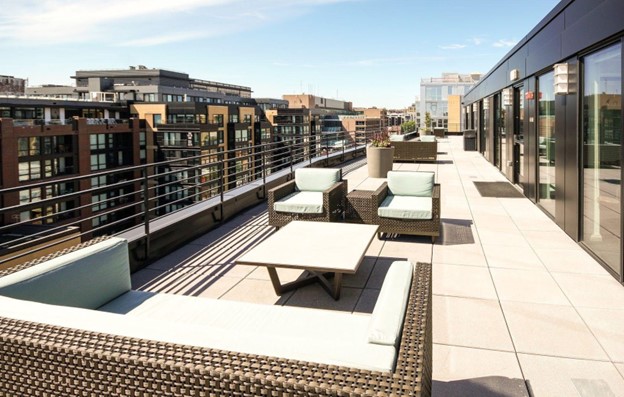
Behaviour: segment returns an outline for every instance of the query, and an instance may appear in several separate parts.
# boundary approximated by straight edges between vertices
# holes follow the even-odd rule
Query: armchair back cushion
[[[99,307],[131,289],[128,248],[126,240],[113,237],[85,248],[66,254],[0,278],[0,295],[13,298],[49,304],[68,306],[90,309],[95,309]]]
[[[340,181],[342,177],[341,173],[341,169],[321,168],[302,168],[295,170],[295,182],[296,186],[299,191],[311,191],[322,192],[332,187],[336,183]]]
[[[391,195],[406,196],[427,197],[431,197],[434,184],[434,172],[399,171],[389,171],[387,176],[388,186]]]
[[[396,346],[401,332],[411,285],[413,266],[410,261],[395,261],[391,265],[386,275],[371,317],[369,321],[368,336],[368,341],[375,344],[390,345]]]

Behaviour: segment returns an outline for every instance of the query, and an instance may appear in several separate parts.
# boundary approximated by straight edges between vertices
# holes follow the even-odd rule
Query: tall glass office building
[[[489,161],[497,166],[508,179],[522,189],[525,195],[543,209],[572,238],[594,255],[615,278],[624,283],[623,246],[622,153],[622,46],[624,38],[624,2],[620,0],[562,0],[535,28],[486,74],[476,86],[465,95],[462,112],[467,128],[476,129],[479,135],[478,148]]]

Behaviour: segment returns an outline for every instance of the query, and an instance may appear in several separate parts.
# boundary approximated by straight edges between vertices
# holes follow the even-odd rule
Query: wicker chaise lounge
[[[277,228],[284,226],[293,220],[323,221],[327,222],[341,220],[344,209],[345,198],[347,191],[347,181],[342,179],[342,169],[303,168],[295,170],[295,179],[269,190],[268,195],[268,206],[269,224]]]
[[[440,234],[441,225],[440,214],[440,185],[433,182],[435,177],[434,172],[392,171],[388,174],[388,181],[384,183],[372,194],[370,212],[370,218],[364,222],[379,225],[378,234],[387,233],[431,236],[433,243]]]
[[[152,396],[156,395],[177,396],[431,396],[431,265],[421,263],[408,268],[403,264],[392,280],[402,281],[401,272],[411,269],[411,283],[405,285],[405,310],[399,327],[396,360],[390,371],[378,371],[264,355],[244,353],[185,343],[174,343],[148,338],[154,335],[166,338],[185,328],[174,324],[169,327],[153,329],[149,320],[139,319],[145,336],[127,336],[127,322],[137,324],[137,320],[115,321],[115,314],[82,308],[52,305],[38,302],[40,298],[66,300],[71,304],[86,298],[80,295],[88,292],[88,304],[97,305],[96,301],[109,299],[106,293],[115,282],[100,273],[105,267],[99,255],[114,255],[113,262],[122,257],[117,243],[105,245],[106,249],[82,256],[83,248],[95,250],[99,241],[75,247],[69,255],[78,255],[78,261],[87,260],[98,275],[98,288],[78,283],[58,284],[56,289],[45,289],[46,276],[56,282],[67,276],[68,272],[58,271],[58,262],[66,259],[60,253],[1,272],[0,285],[0,384],[7,395],[67,396],[72,395],[107,396]],[[176,296],[172,306],[174,310],[178,299],[201,301],[210,299]],[[80,323],[85,322],[87,329],[58,325]],[[385,290],[396,297],[396,284],[391,284]],[[315,310],[269,306],[272,310]],[[387,322],[388,313],[385,309],[382,313],[382,328]],[[99,327],[114,330],[118,333],[93,331]],[[116,310],[128,310],[127,299]],[[33,301],[17,298],[18,294],[27,294]],[[387,300],[382,288],[378,302]],[[44,286],[39,291],[21,287]],[[76,277],[90,277],[88,271]],[[99,289],[101,281],[107,288]],[[201,338],[203,334],[197,333],[194,338]],[[115,265],[119,271],[124,267]]]
[[[391,142],[395,149],[394,150],[394,161],[430,162],[435,162],[437,159],[437,141],[435,137],[430,135],[424,135],[415,140],[405,141],[401,141]]]

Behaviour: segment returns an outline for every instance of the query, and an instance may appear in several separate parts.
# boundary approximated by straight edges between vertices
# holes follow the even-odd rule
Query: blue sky
[[[3,55],[0,65],[0,74],[29,78],[29,85],[52,84],[72,84],[71,74],[80,69],[116,69],[138,64],[188,73],[191,77],[250,86],[255,96],[279,98],[283,95],[303,92],[350,101],[356,106],[399,108],[407,107],[418,94],[420,78],[438,76],[443,72],[486,72],[520,40],[557,4],[558,0],[186,0],[4,0],[0,12],[0,49]]]

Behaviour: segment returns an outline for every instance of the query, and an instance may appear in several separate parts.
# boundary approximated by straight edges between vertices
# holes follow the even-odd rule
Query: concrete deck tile
[[[216,299],[220,298],[237,285],[242,279],[237,277],[221,276],[222,277],[215,278],[207,288],[200,290],[196,296],[200,296],[200,297]]]
[[[509,233],[514,233],[518,234],[519,230],[509,216],[505,215],[477,215],[473,217],[475,223],[479,228],[479,230],[499,231]]]
[[[187,244],[174,251],[168,255],[159,259],[143,269],[166,271],[182,266],[185,262],[201,253],[203,249],[203,246]]]
[[[527,270],[547,270],[541,262],[537,255],[530,249],[528,250],[524,247],[483,244],[483,248],[489,267],[494,268],[520,269]]]
[[[213,265],[202,265],[204,266],[186,267],[182,267],[171,270],[161,274],[149,282],[144,284],[140,289],[153,292],[178,294],[194,296],[199,296],[205,291],[213,286],[219,278],[228,275],[229,266]],[[228,277],[234,280],[242,280],[238,277]]]
[[[154,279],[163,274],[166,273],[166,270],[149,269],[145,268],[131,274],[131,288],[134,290],[140,290],[147,284],[153,282]]]
[[[246,278],[242,280],[220,298],[223,299],[247,302],[267,304],[284,304],[293,293],[293,290],[281,296],[276,295],[271,282],[272,281]]]
[[[612,397],[624,395],[624,380],[612,363],[606,362],[583,360],[534,355],[520,354],[518,356],[522,369],[534,396],[570,396],[593,397]]]
[[[565,273],[593,274],[598,275],[607,276],[608,272],[601,266],[587,253],[579,247],[573,250],[565,249],[541,248],[534,248],[535,252],[546,268],[552,272]]]
[[[306,276],[308,275],[307,271],[295,269],[281,268],[275,268],[281,282],[284,283],[290,282]],[[269,276],[267,268],[263,266],[250,266],[250,268],[254,269],[246,278],[250,279],[271,281]]]
[[[433,246],[429,237],[401,236],[372,241],[357,275],[343,277],[342,299],[335,301],[316,283],[281,296],[275,294],[266,269],[234,265],[236,258],[275,232],[269,225],[265,203],[251,208],[131,276],[134,289],[270,304],[324,308],[366,315],[372,312],[388,268],[394,260],[433,262],[433,287],[434,397],[473,396],[526,396],[523,373],[536,396],[624,396],[624,308],[624,288],[555,224],[552,219],[526,198],[481,198],[472,181],[505,181],[504,176],[477,152],[462,152],[462,137],[450,137],[439,144],[439,162],[435,164],[394,164],[396,170],[434,170],[442,187],[442,222],[469,222],[473,242],[460,241],[465,230],[449,228],[445,242],[442,235]],[[367,166],[351,167],[345,175],[349,189],[374,190],[386,179],[368,177]],[[284,282],[301,277],[302,271],[278,269]]]
[[[288,306],[293,306],[350,312],[354,311],[363,289],[345,287],[343,286],[341,290],[340,299],[336,301],[318,284],[312,284],[298,289],[292,293],[285,303]]]
[[[586,307],[611,309],[621,309],[624,301],[624,288],[611,276],[573,274],[569,273],[551,273],[571,302],[578,307]]]
[[[544,270],[524,270],[512,269],[492,268],[490,269],[496,290],[501,301],[511,301],[560,305],[570,305],[570,303],[550,274]]]
[[[373,269],[367,282],[365,288],[368,289],[381,289],[385,276],[391,264],[396,260],[404,260],[404,258],[391,258],[379,257],[373,267]]]
[[[522,231],[526,239],[534,248],[545,248],[570,249],[575,250],[579,249],[579,245],[575,242],[561,230],[557,231],[543,231],[527,230],[529,231]]]
[[[569,306],[548,305],[542,304],[519,302],[501,301],[503,311],[517,351],[523,353],[595,360],[608,360],[607,355],[575,310]]]
[[[615,363],[615,365],[619,372],[622,376],[624,379],[624,364],[620,363]]]
[[[364,288],[373,270],[377,257],[370,256],[366,256],[362,262],[357,272],[353,275],[347,274],[343,275],[343,286],[358,288]]]
[[[498,301],[490,300],[451,297],[434,295],[433,300],[433,342],[442,344],[513,352],[513,346]]]
[[[433,397],[525,397],[529,396],[515,353],[433,344]]]
[[[439,295],[474,298],[495,300],[498,299],[488,268],[462,265],[454,265],[434,263],[433,268],[433,293]]]
[[[237,265],[231,264],[225,268],[227,269],[223,275],[225,276],[237,278],[243,278],[248,276],[258,268],[255,266]]]
[[[613,362],[624,363],[624,309],[617,310],[585,308],[578,308],[579,313],[592,332],[594,334]]]
[[[400,236],[396,238],[387,238],[379,255],[382,257],[387,257],[411,260],[413,262],[424,262],[431,263],[432,255],[432,246],[430,237],[416,236]]]
[[[432,261],[436,263],[453,264],[457,264],[487,267],[486,258],[480,245],[476,244],[454,245],[443,245],[435,244],[433,247],[433,254]]]
[[[485,245],[495,245],[517,247],[519,247],[530,251],[530,246],[520,231],[516,230],[496,230],[479,227],[478,221],[476,221],[479,239]]]
[[[512,219],[517,228],[522,231],[560,231],[559,227],[551,220],[547,219],[538,219],[540,220],[523,218],[518,215],[514,216],[512,212]]]
[[[365,313],[369,314],[373,312],[380,290],[376,289],[367,288],[363,289],[355,307],[354,312],[361,313]]]

